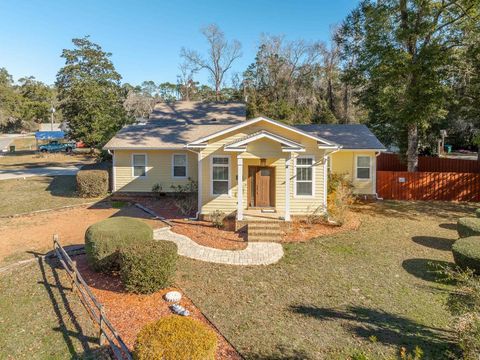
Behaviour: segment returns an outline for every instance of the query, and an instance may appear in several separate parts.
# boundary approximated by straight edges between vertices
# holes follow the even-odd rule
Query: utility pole
[[[53,131],[54,117],[55,109],[52,103],[51,112],[51,131]]]

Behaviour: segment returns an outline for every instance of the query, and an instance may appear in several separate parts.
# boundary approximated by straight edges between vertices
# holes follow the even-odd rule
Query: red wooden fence
[[[459,159],[442,158],[421,156],[418,163],[418,171],[423,172],[443,172],[466,173],[480,173],[480,161]],[[399,156],[397,154],[385,153],[381,153],[377,158],[377,171],[407,171],[407,165],[401,161]]]
[[[390,200],[433,200],[456,201],[480,201],[480,174],[470,173],[444,172],[417,172],[413,173],[396,171],[377,171],[377,192],[379,197]]]

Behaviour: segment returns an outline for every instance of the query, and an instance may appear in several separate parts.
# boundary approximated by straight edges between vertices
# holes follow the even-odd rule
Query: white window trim
[[[188,173],[188,155],[185,153],[173,153],[172,156],[171,160],[172,166],[171,165],[172,177],[174,179],[187,179],[189,174]],[[176,155],[180,155],[185,156],[185,176],[175,176],[174,173],[174,166],[175,168],[174,158]]]
[[[212,155],[210,158],[210,195],[213,197],[222,197],[226,196],[230,197],[232,196],[231,191],[232,171],[230,170],[232,169],[231,156],[229,155]],[[214,168],[213,159],[215,158],[227,158],[228,160],[228,193],[226,194],[214,194],[213,189],[213,166]]]
[[[367,182],[372,181],[373,174],[372,173],[372,156],[370,155],[366,155],[356,154],[355,157],[355,165],[354,178],[356,181],[360,181]],[[361,157],[368,157],[370,162],[369,171],[369,178],[358,178],[358,158]],[[360,167],[363,168],[367,168],[365,167]]]
[[[294,198],[314,198],[315,196],[315,184],[316,180],[315,175],[315,170],[316,166],[315,161],[315,157],[312,155],[302,155],[295,157],[294,162]],[[300,158],[307,158],[312,159],[312,195],[297,195],[297,159],[299,159]]]
[[[148,155],[145,153],[132,153],[131,156],[131,170],[132,178],[146,178],[148,173]],[[136,155],[141,155],[145,156],[145,175],[141,176],[135,176],[134,173],[134,156]]]

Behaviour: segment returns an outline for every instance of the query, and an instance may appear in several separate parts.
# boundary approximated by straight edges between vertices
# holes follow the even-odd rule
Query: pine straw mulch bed
[[[247,248],[246,234],[236,232],[232,230],[219,229],[213,226],[211,222],[205,221],[192,221],[181,219],[174,220],[170,220],[173,226],[171,230],[179,234],[187,236],[197,243],[204,246],[225,250],[241,250]]]
[[[341,226],[332,225],[324,223],[309,224],[304,221],[293,221],[283,237],[283,242],[305,242],[318,237],[328,236],[347,231],[357,230],[360,225],[360,220],[357,214],[350,212],[346,215],[345,223]]]
[[[163,217],[172,224],[172,231],[188,237],[200,245],[225,250],[241,250],[246,248],[247,244],[245,234],[240,234],[229,229],[232,226],[229,226],[224,229],[219,229],[213,226],[211,222],[207,221],[191,220],[186,219],[186,216],[181,214],[172,199],[168,198],[162,198],[160,199],[147,199],[139,200],[142,204],[151,209],[158,215]]]
[[[159,199],[138,199],[141,203],[169,221],[172,225],[171,231],[187,236],[200,245],[225,250],[241,250],[246,248],[248,244],[246,234],[233,231],[230,223],[223,229],[219,229],[213,226],[210,221],[188,220],[182,215],[171,198],[163,198]],[[360,225],[360,221],[358,215],[353,212],[349,212],[346,216],[345,222],[342,226],[338,226],[325,223],[308,224],[305,220],[294,220],[285,232],[280,242],[288,243],[291,242],[305,242],[318,237],[327,236],[347,231],[357,230]]]
[[[141,328],[148,323],[159,319],[172,313],[167,302],[163,298],[164,294],[171,290],[180,290],[171,288],[162,290],[150,295],[143,295],[127,293],[124,289],[119,276],[113,276],[95,272],[89,268],[85,255],[79,255],[74,258],[77,264],[77,268],[90,288],[97,298],[103,305],[107,316],[129,348],[133,349],[134,343],[137,335]],[[190,311],[191,317],[204,323],[217,333],[218,345],[216,359],[224,359],[237,360],[242,358],[234,348],[192,302],[182,291],[182,296],[181,305]]]

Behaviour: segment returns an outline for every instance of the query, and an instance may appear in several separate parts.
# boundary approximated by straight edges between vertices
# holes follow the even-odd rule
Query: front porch
[[[237,155],[237,176],[237,199],[236,220],[241,221],[251,221],[272,220],[291,221],[290,205],[291,191],[291,172],[292,154],[288,153],[285,157],[270,158],[254,157],[253,154],[241,154]]]
[[[238,221],[276,221],[291,222],[293,216],[297,217],[307,216],[312,213],[326,210],[327,156],[339,147],[332,144],[326,144],[323,140],[289,128],[285,129],[281,124],[270,124],[268,120],[261,119],[263,126],[255,126],[252,133],[233,133],[229,138],[221,138],[218,142],[212,143],[205,141],[193,145],[201,149],[198,153],[198,168],[199,188],[204,190],[199,192],[200,216],[206,218],[219,211],[233,217]]]
[[[267,209],[246,208],[243,213],[243,221],[270,221],[278,220],[282,221],[285,220],[285,215],[284,211],[273,209],[273,212],[267,211]]]

